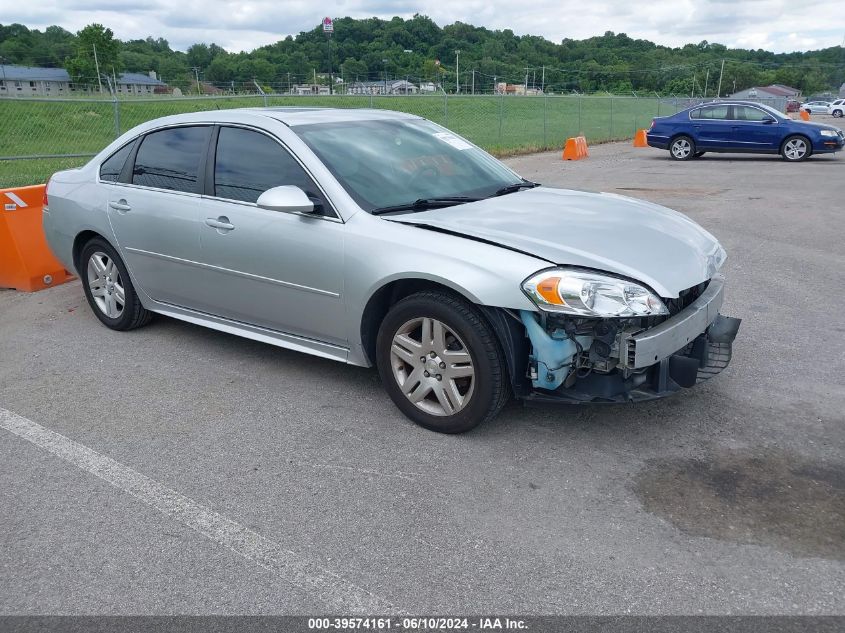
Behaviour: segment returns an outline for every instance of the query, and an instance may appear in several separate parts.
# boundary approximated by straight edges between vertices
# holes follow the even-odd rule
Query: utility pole
[[[692,88],[691,96],[693,99],[695,95],[696,81],[696,75],[695,71],[693,75]]]
[[[709,81],[709,67],[707,70],[705,84],[703,97],[706,98]]]
[[[199,70],[199,67],[192,67],[192,69],[195,73],[195,76],[198,94],[202,94],[199,78],[198,74]]]
[[[95,61],[95,65],[100,93],[104,92],[103,91],[102,83],[100,73],[97,53],[95,44],[93,44],[93,50]]]
[[[474,87],[475,81],[475,71],[473,68],[472,73],[472,83],[471,94],[474,95],[475,93]]]
[[[541,90],[541,91],[544,95],[545,94],[544,90],[545,82],[545,66],[542,66]]]
[[[721,68],[719,78],[716,99],[717,97],[717,99],[721,97],[721,89],[723,73],[725,64],[725,60],[723,59],[721,64]]]
[[[291,94],[292,90],[291,81],[291,74],[289,71],[287,74],[288,94]]]
[[[497,94],[498,92],[497,76],[495,75],[494,74],[493,89],[493,94]]]
[[[524,85],[524,95],[527,95],[528,83],[528,77],[530,69],[530,68],[526,67],[525,69],[526,71]]]
[[[456,55],[456,94],[460,93],[460,85],[459,60],[459,56],[461,51],[459,49],[455,51]]]

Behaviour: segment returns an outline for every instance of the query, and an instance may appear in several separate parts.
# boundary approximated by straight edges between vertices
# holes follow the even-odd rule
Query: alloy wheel
[[[410,320],[403,324],[393,336],[390,357],[393,376],[406,398],[418,408],[431,415],[448,416],[458,413],[467,406],[473,394],[475,383],[475,370],[470,352],[458,335],[444,323],[434,318],[423,317]]]
[[[110,319],[117,319],[122,315],[125,305],[125,293],[119,270],[114,260],[107,254],[101,251],[97,251],[88,258],[87,273],[87,281],[94,302],[100,311]]]
[[[797,138],[793,138],[788,141],[784,147],[784,155],[789,160],[800,160],[807,154],[807,144],[803,139]]]
[[[687,158],[690,154],[692,150],[691,143],[686,139],[682,138],[675,141],[672,145],[672,153],[676,158],[681,159]]]

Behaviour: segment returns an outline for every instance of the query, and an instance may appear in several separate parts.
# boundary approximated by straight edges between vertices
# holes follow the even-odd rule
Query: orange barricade
[[[639,129],[635,134],[633,142],[633,147],[648,147],[647,138],[647,129]]]
[[[810,121],[810,113],[805,110],[801,110],[799,115],[802,120],[805,121]]]
[[[66,282],[72,278],[59,261],[54,257],[47,244],[42,227],[42,208],[45,184],[26,187],[7,189],[0,189],[0,226],[0,287],[11,288],[27,292],[32,292]]]
[[[562,156],[563,160],[578,160],[589,156],[586,139],[583,135],[576,137],[572,137],[567,139]]]

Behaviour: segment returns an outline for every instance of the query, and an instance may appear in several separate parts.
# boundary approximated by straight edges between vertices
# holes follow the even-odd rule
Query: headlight
[[[838,136],[838,132],[831,130],[824,129],[820,131],[821,136],[828,137],[836,137]]]
[[[553,269],[536,274],[522,283],[523,290],[541,310],[593,317],[630,317],[670,314],[659,297],[640,284],[592,272],[561,269]]]

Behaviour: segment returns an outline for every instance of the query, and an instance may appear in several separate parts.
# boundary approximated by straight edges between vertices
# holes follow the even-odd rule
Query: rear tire
[[[789,162],[799,162],[804,160],[811,155],[811,146],[809,141],[806,137],[799,135],[792,135],[785,139],[781,147],[781,155],[783,159]]]
[[[90,240],[81,250],[79,271],[86,298],[94,314],[106,326],[113,330],[126,331],[146,325],[150,320],[153,314],[143,307],[132,284],[128,271],[117,252],[107,241],[98,237]]]
[[[433,431],[452,434],[465,432],[494,417],[510,397],[506,364],[498,341],[491,327],[474,306],[452,293],[437,291],[425,291],[406,297],[391,308],[380,326],[376,344],[376,359],[378,370],[386,391],[398,408],[415,423]]]
[[[685,135],[681,135],[671,140],[669,148],[670,156],[673,160],[683,161],[692,159],[695,155],[696,152],[694,140],[690,137]]]

